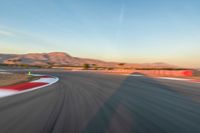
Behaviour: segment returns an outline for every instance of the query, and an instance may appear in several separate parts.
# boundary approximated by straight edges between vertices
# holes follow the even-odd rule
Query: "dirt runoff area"
[[[13,74],[9,73],[11,74],[7,73],[0,73],[0,86],[7,86],[16,84],[26,82],[34,79],[33,78],[32,76],[29,76],[25,74]]]

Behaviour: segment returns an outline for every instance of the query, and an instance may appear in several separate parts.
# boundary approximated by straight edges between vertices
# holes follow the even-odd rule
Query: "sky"
[[[189,67],[200,67],[200,0],[0,0],[0,53],[14,53],[51,52],[55,51],[60,52],[66,52],[74,56],[99,59],[109,61],[114,61],[134,63],[143,63],[164,62],[178,66]]]

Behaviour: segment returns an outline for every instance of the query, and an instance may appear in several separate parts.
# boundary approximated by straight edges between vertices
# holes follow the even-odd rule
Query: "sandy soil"
[[[32,80],[32,77],[24,74],[1,74],[0,72],[0,86],[4,86],[11,85],[19,83],[28,81]]]

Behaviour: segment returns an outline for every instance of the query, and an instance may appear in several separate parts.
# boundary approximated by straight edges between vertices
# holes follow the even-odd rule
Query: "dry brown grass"
[[[200,80],[200,76],[193,76],[195,77],[190,77],[190,79],[199,80]]]
[[[15,84],[24,82],[29,81],[33,78],[29,76],[24,74],[0,74],[0,86],[6,86]]]

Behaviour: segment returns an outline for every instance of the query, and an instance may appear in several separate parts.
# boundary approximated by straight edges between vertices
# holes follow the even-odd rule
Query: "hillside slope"
[[[47,65],[58,66],[81,66],[84,64],[94,64],[98,66],[107,67],[120,67],[119,62],[108,62],[94,59],[90,59],[84,58],[74,57],[66,53],[62,52],[52,52],[50,53],[37,53],[19,54],[0,54],[0,63],[3,64],[19,64],[38,65],[43,66]],[[141,67],[149,67],[147,68],[154,67],[162,68],[165,67],[175,67],[173,66],[168,64],[162,63],[147,63],[143,64],[131,63],[127,63],[121,66],[126,67],[132,67],[136,68]]]

